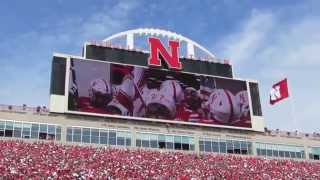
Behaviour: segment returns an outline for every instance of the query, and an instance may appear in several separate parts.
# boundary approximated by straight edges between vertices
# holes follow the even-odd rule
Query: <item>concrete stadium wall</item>
[[[215,128],[176,124],[167,124],[156,122],[137,121],[135,120],[117,119],[76,115],[66,114],[48,113],[26,112],[14,112],[9,110],[0,112],[0,120],[12,120],[26,122],[46,123],[60,125],[62,129],[61,143],[67,143],[66,139],[67,127],[76,126],[82,127],[101,128],[130,131],[132,136],[132,146],[135,147],[136,132],[177,135],[182,135],[194,137],[195,152],[199,153],[199,139],[202,138],[223,139],[244,140],[252,142],[252,149],[253,155],[256,155],[255,144],[257,142],[290,145],[294,145],[303,146],[305,150],[305,156],[308,160],[308,147],[316,147],[320,146],[320,140],[312,139],[305,137],[297,137],[293,136],[291,137],[279,134],[275,135],[267,135],[269,134],[253,131],[239,130],[219,128]]]

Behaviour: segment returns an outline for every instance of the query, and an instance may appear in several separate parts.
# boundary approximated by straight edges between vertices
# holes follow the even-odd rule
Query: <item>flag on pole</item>
[[[289,95],[287,79],[286,78],[273,85],[271,90],[270,93],[270,104],[272,105],[284,99],[289,97]]]

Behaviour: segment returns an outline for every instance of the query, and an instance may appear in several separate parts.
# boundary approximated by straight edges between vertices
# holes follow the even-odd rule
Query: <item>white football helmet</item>
[[[250,109],[249,106],[248,92],[244,90],[245,91],[241,91],[237,93],[235,97],[238,108],[239,106],[240,111],[239,118],[244,116],[248,116],[249,114]]]
[[[122,84],[115,86],[114,87],[114,96],[112,100],[107,106],[107,107],[108,110],[112,110],[112,113],[117,114],[124,115],[128,116],[129,114],[131,116],[133,112],[133,102],[135,95],[136,91],[135,90],[134,83],[132,79],[131,79],[128,78],[123,80]]]
[[[112,97],[112,89],[111,84],[104,79],[100,78],[98,79],[93,80],[90,82],[89,91],[89,96],[91,104],[95,106],[102,107],[104,106],[111,101]]]
[[[150,91],[149,96],[146,101],[147,103],[147,107],[146,116],[148,117],[164,119],[174,119],[176,111],[176,104],[181,102],[183,99],[183,90],[177,80],[167,80],[163,81],[159,89],[160,90],[156,90]]]
[[[173,119],[175,116],[176,110],[176,106],[173,98],[164,94],[163,94],[159,91],[156,93],[154,93],[150,94],[150,96],[147,102],[147,109],[146,116],[148,117],[164,119]]]
[[[239,109],[237,105],[236,107],[236,101],[234,96],[230,91],[223,89],[215,89],[209,97],[207,104],[209,111],[209,118],[213,119],[220,122],[224,124],[231,124],[233,121],[237,120],[236,114],[239,114]]]
[[[183,100],[184,96],[184,93],[182,88],[181,87],[180,83],[176,80],[165,80],[167,81],[163,81],[160,87],[160,93],[164,95],[169,98],[172,98],[174,102],[175,103],[179,103]]]
[[[131,79],[127,78],[123,80],[122,84],[115,86],[115,90],[118,91],[115,93],[122,92],[131,100],[133,100],[135,96],[136,91],[135,88],[134,81]]]
[[[124,106],[123,104],[118,101],[116,97],[115,96],[109,104],[108,104],[106,108],[109,112],[109,113],[118,115],[129,116],[131,115],[131,112],[130,112],[128,107]]]

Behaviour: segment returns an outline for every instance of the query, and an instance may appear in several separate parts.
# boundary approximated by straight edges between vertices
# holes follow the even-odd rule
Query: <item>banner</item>
[[[68,110],[74,112],[89,112],[89,113],[117,115],[125,117],[140,117],[149,120],[153,120],[158,119],[177,122],[187,122],[199,124],[207,124],[233,126],[251,128],[251,119],[246,81],[237,80],[172,71],[137,66],[76,59],[71,59],[72,63],[69,82]]]
[[[270,93],[270,104],[272,105],[284,99],[289,97],[288,86],[286,77],[284,80],[282,80],[279,82],[273,85],[271,90]]]

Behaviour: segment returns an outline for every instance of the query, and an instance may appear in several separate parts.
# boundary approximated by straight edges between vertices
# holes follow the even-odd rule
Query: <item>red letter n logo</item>
[[[160,53],[167,64],[169,68],[174,69],[180,70],[182,69],[182,65],[179,59],[179,54],[178,56],[179,50],[178,51],[179,45],[179,41],[177,41],[169,40],[169,44],[171,53],[169,53],[165,47],[162,44],[160,40],[161,39],[149,37],[150,52],[150,56],[148,60],[148,64],[151,65],[157,66],[161,66],[161,61],[159,55]]]

